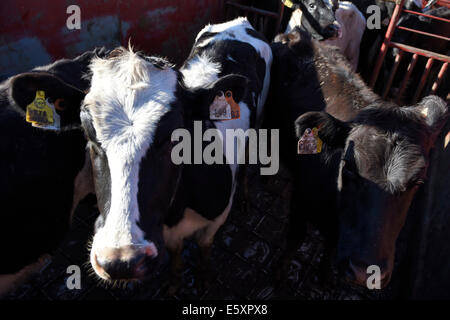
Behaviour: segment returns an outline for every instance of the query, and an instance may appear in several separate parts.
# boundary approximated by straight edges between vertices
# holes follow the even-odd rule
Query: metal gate
[[[377,59],[372,77],[370,81],[370,85],[373,89],[377,80],[387,52],[389,48],[398,48],[400,52],[396,55],[394,63],[387,82],[384,87],[382,93],[383,99],[386,99],[389,93],[400,62],[406,56],[405,52],[413,55],[407,69],[406,73],[401,82],[399,91],[396,95],[396,103],[400,102],[415,67],[420,56],[428,58],[419,83],[415,91],[412,102],[415,103],[423,94],[423,88],[430,74],[430,70],[435,62],[443,63],[434,82],[429,93],[435,95],[447,71],[450,60],[449,56],[426,50],[405,44],[391,41],[395,31],[398,29],[448,41],[450,41],[450,37],[426,32],[397,25],[402,13],[407,13],[443,21],[450,24],[450,20],[443,18],[409,10],[403,8],[405,0],[397,0],[396,5]],[[450,8],[450,0],[439,0],[435,2],[437,6],[443,6]]]

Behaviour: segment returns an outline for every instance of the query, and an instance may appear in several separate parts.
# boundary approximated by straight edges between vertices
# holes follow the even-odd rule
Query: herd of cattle
[[[13,76],[0,84],[0,156],[2,218],[0,275],[14,274],[56,248],[66,233],[78,202],[90,193],[95,193],[100,214],[96,221],[90,251],[90,264],[97,275],[107,281],[148,278],[169,261],[175,288],[181,279],[183,268],[181,256],[184,239],[195,236],[201,251],[199,279],[207,273],[210,249],[216,232],[227,219],[239,180],[237,161],[224,161],[225,164],[176,165],[171,161],[172,132],[179,127],[194,132],[194,121],[201,121],[203,131],[213,127],[219,130],[259,128],[280,129],[280,157],[294,177],[294,187],[291,199],[286,248],[274,272],[277,278],[283,276],[292,256],[304,239],[307,221],[315,224],[326,238],[325,273],[333,260],[351,282],[365,286],[368,265],[380,266],[382,287],[386,286],[392,274],[396,240],[402,228],[415,193],[426,178],[430,151],[449,114],[447,102],[436,96],[425,97],[418,104],[401,107],[383,100],[370,89],[355,71],[362,56],[359,51],[362,34],[336,20],[334,13],[338,7],[344,10],[357,10],[355,6],[335,3],[331,7],[318,0],[301,1],[303,16],[309,9],[317,24],[302,24],[279,36],[270,44],[243,18],[205,27],[197,36],[190,55],[179,69],[163,58],[145,55],[130,48],[96,49],[73,59],[66,59]],[[61,122],[57,131],[38,128],[25,121],[26,108],[35,98],[37,91],[44,91],[49,103],[54,103]],[[216,96],[229,90],[240,107],[240,118],[228,121],[211,120],[208,111]],[[318,155],[298,155],[298,142],[307,128],[317,128],[324,147]],[[336,16],[364,20],[359,10],[358,16],[344,13]],[[224,157],[228,157],[227,142],[223,141]],[[304,29],[304,25],[313,26],[315,31]],[[243,155],[233,152],[235,160]],[[354,31],[357,39],[349,37]]]

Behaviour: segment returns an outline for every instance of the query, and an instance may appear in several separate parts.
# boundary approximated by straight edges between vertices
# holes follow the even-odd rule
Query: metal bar
[[[383,61],[387,52],[388,47],[394,33],[396,25],[399,19],[401,14],[401,10],[403,7],[405,0],[401,0],[399,4],[396,4],[395,8],[386,33],[383,43],[381,47],[380,52],[375,65],[374,72],[370,81],[370,87],[374,87],[383,63]]]
[[[278,16],[275,29],[275,35],[277,35],[280,30],[280,27],[282,20],[284,12],[284,4],[282,3],[281,2],[279,8],[278,12]]]
[[[430,51],[403,44],[394,42],[392,42],[388,45],[391,47],[397,48],[411,53],[416,53],[423,56],[437,60],[439,60],[445,62],[450,62],[450,56],[448,56]]]
[[[450,8],[450,1],[446,0],[438,0],[436,3],[436,5],[440,6],[444,6],[448,8]]]
[[[436,38],[442,39],[448,41],[450,41],[450,37],[447,37],[426,32],[418,30],[405,27],[399,26],[397,26],[398,29],[405,30],[411,32],[420,34],[425,35]]]
[[[383,100],[385,100],[389,92],[394,78],[399,65],[403,56],[403,51],[400,50],[395,59],[394,65],[392,69],[387,83],[384,90],[382,97]]]
[[[397,96],[396,103],[399,104],[403,96],[404,90],[405,90],[409,79],[417,62],[419,56],[416,52],[415,54],[413,54],[410,64],[408,65],[407,72],[401,83],[399,92]]]
[[[431,94],[435,94],[448,68],[449,63],[444,63],[441,68],[438,74],[436,81],[433,83],[431,91]]]
[[[450,22],[450,20],[449,19],[441,18],[443,17],[434,16],[418,12],[405,9],[404,8],[403,12],[418,15],[423,16],[434,19],[439,20],[446,22]]]
[[[278,13],[276,13],[269,11],[252,7],[247,6],[236,3],[235,2],[227,1],[227,3],[226,4],[237,8],[242,10],[266,16],[273,18],[278,18]]]
[[[432,66],[434,59],[433,58],[429,58],[425,67],[425,69],[420,81],[419,85],[417,89],[413,99],[413,103],[416,103],[418,100],[420,96],[426,80],[428,76]]]

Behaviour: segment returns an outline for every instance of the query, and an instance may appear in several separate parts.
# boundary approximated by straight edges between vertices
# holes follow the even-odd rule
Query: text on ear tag
[[[322,150],[322,144],[323,144],[321,140],[318,136],[318,130],[315,126],[313,129],[307,128],[301,138],[299,139],[298,144],[298,154],[317,154],[321,152]]]
[[[45,125],[46,124],[54,124],[54,113],[51,107],[47,103],[45,99],[45,91],[36,91],[36,96],[32,103],[27,106],[26,111],[26,120],[27,122]]]
[[[238,104],[234,100],[231,91],[228,91],[224,94],[221,90],[218,95],[217,94],[215,98],[209,109],[210,113],[210,120],[231,120],[240,118],[240,108]]]

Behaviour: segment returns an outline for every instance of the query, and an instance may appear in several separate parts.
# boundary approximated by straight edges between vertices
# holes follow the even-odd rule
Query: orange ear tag
[[[210,120],[231,120],[240,118],[240,108],[238,104],[234,100],[231,91],[228,91],[224,94],[221,90],[216,96],[213,102],[210,106]]]
[[[225,94],[225,98],[228,104],[230,105],[231,109],[231,119],[239,119],[240,117],[240,105],[235,102],[231,91],[227,91]]]
[[[318,129],[316,128],[312,128],[314,129],[307,128],[301,138],[299,139],[298,144],[298,154],[316,154],[321,152],[322,148],[322,142],[320,138],[318,136]]]

